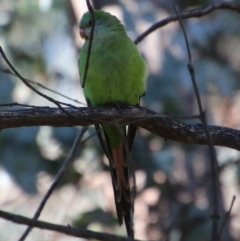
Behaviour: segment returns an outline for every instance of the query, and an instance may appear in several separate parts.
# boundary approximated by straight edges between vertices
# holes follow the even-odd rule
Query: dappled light
[[[87,107],[78,71],[78,58],[84,42],[79,35],[78,23],[83,14],[88,10],[85,0],[72,0],[68,1],[48,0],[35,1],[27,0],[0,0],[0,45],[8,59],[25,80],[37,90],[55,101],[44,98],[24,84],[13,72],[2,57],[0,63],[0,111],[26,109],[37,107],[64,109],[67,117],[75,119],[64,107]],[[217,217],[213,214],[214,207],[212,173],[209,150],[209,145],[188,144],[193,142],[177,141],[156,135],[146,129],[138,128],[129,160],[134,211],[133,219],[134,229],[134,238],[139,240],[182,241],[211,241],[212,224]],[[240,17],[239,4],[236,12],[233,6],[202,14],[201,18],[191,17],[182,19],[191,51],[191,63],[194,67],[197,86],[208,125],[228,127],[236,130],[236,136],[240,126]],[[22,127],[1,129],[0,137],[0,210],[32,218],[64,162],[69,156],[74,140],[82,127],[69,125],[38,126],[26,127],[23,123]],[[97,138],[96,130],[90,125],[80,140],[81,144],[44,207],[39,219],[47,222],[112,234],[126,236],[125,227],[118,225],[113,191],[108,159]],[[189,58],[183,31],[179,22],[174,20],[155,30],[140,41],[137,46],[146,62],[148,73],[146,95],[141,98],[140,105],[174,121],[188,125],[204,126],[201,121],[199,106],[189,72]],[[179,15],[193,8],[197,8],[200,12],[217,1],[188,1],[120,0],[116,1],[92,0],[92,6],[110,13],[122,21],[130,38],[134,41],[154,24],[171,16]],[[222,224],[226,219],[220,240],[236,241],[240,239],[240,164],[240,155],[239,148],[215,147],[219,180],[215,180],[220,187],[217,193],[218,209],[218,233]],[[19,240],[27,226],[12,223],[0,218],[0,240]],[[34,228],[25,240],[73,241],[77,239],[68,235]],[[236,196],[229,217],[225,214],[230,209],[234,194]],[[124,107],[117,105],[120,114],[124,112]],[[236,1],[222,1],[230,5]],[[117,119],[115,124],[119,129],[120,123]],[[174,124],[170,132],[174,133]],[[177,11],[172,7],[177,4]],[[151,118],[146,115],[140,118]]]

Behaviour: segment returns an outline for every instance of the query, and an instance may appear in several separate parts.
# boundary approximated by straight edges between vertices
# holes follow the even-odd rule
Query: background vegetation
[[[211,235],[211,180],[208,147],[176,143],[154,135],[140,128],[132,153],[133,167],[136,171],[137,187],[137,194],[135,202],[135,226],[136,238],[175,241],[202,241],[209,240]],[[27,0],[0,0],[0,44],[18,71],[25,77],[80,102],[72,101],[36,86],[40,90],[55,99],[79,106],[86,106],[79,82],[77,66],[78,54],[82,46],[77,27],[80,17],[87,9],[84,1],[44,0],[35,1]],[[186,30],[190,43],[197,82],[209,124],[229,127],[239,129],[240,125],[240,40],[240,13],[226,10],[219,10],[201,18],[195,18],[184,21]],[[70,128],[36,127],[4,129],[0,134],[0,209],[31,217],[67,155],[80,127]],[[63,180],[49,200],[41,216],[41,220],[62,224],[68,224],[93,230],[125,235],[124,227],[119,228],[116,218],[110,178],[107,163],[97,139],[93,137],[79,151],[77,158],[65,174]],[[159,113],[168,113],[175,116],[194,115],[198,113],[195,97],[187,68],[187,53],[182,31],[177,21],[157,30],[146,38],[138,45],[145,58],[149,71],[147,95],[142,99],[142,105]],[[94,6],[115,14],[123,21],[130,36],[133,40],[154,23],[174,13],[172,1],[140,0],[136,1],[122,0],[95,0]],[[238,196],[232,211],[221,240],[240,240],[239,225],[240,217],[239,192],[240,178],[239,151],[217,146],[216,150],[219,167],[220,191],[219,199],[222,223],[225,213],[230,207],[233,195]],[[4,61],[0,61],[0,104],[17,103],[39,106],[54,106],[27,88],[19,79],[4,72],[7,67]],[[0,240],[17,240],[26,228],[0,219]],[[61,234],[34,229],[26,240],[76,240]],[[213,0],[185,1],[180,0],[175,2],[181,11],[218,2]],[[196,123],[196,120],[182,120],[187,123]],[[87,135],[94,133],[93,128],[89,128]],[[11,108],[0,106],[1,110]]]

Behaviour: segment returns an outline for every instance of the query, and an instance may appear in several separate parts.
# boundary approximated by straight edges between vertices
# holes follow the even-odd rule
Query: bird
[[[100,10],[93,10],[94,19],[90,12],[86,12],[82,17],[79,23],[79,34],[85,41],[80,51],[78,65],[81,85],[85,75],[88,50],[91,41],[91,49],[89,63],[86,76],[85,85],[83,90],[88,106],[91,107],[109,105],[115,105],[121,109],[121,105],[130,105],[139,106],[141,97],[145,95],[146,87],[147,70],[145,61],[133,41],[129,38],[123,25],[119,19],[107,12]],[[131,149],[137,128],[135,125],[119,126],[112,124],[95,125],[98,138],[103,149],[109,161],[109,167],[111,175],[117,215],[119,225],[122,225],[124,220],[128,237],[134,238],[133,223],[133,200],[131,193],[129,163],[129,153]],[[91,29],[94,28],[91,40]]]

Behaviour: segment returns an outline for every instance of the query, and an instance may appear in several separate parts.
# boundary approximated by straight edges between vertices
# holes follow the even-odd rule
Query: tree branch
[[[113,241],[111,240],[118,241],[133,241],[133,239],[118,236],[110,234],[91,231],[80,228],[74,228],[70,226],[66,226],[54,224],[42,221],[39,221],[31,219],[18,215],[13,214],[6,212],[0,210],[0,217],[7,220],[11,221],[15,223],[27,225],[31,227],[48,230],[55,231],[77,237],[107,241]]]
[[[0,130],[16,127],[47,126],[61,127],[82,126],[86,126],[96,124],[116,123],[123,124],[135,124],[155,134],[164,138],[179,142],[191,144],[206,145],[208,144],[205,132],[202,124],[186,124],[177,122],[171,119],[171,117],[166,115],[161,115],[142,107],[134,107],[132,106],[122,107],[120,111],[116,108],[111,106],[101,106],[103,107],[88,108],[84,107],[74,108],[65,108],[66,111],[72,115],[67,117],[59,108],[40,107],[27,109],[15,110],[8,110],[0,111]],[[211,136],[213,144],[216,146],[225,146],[240,151],[240,132],[239,130],[218,126],[209,126],[209,132]]]
[[[218,164],[214,147],[211,136],[209,132],[205,110],[204,112],[203,109],[199,92],[195,76],[195,71],[193,66],[191,52],[189,43],[186,31],[185,30],[183,22],[179,14],[177,7],[175,5],[175,11],[179,19],[179,22],[182,29],[186,45],[188,56],[188,63],[187,65],[192,82],[197,101],[200,117],[201,122],[204,128],[204,132],[205,132],[209,149],[211,167],[212,187],[212,201],[213,211],[212,220],[213,218],[212,227],[212,239],[210,240],[214,241],[217,239],[218,231],[219,212],[218,203],[219,188],[218,185],[219,180],[218,179]]]
[[[65,110],[61,105],[61,104],[74,108],[74,106],[69,104],[58,101],[46,95],[39,91],[35,88],[17,71],[13,65],[9,60],[5,54],[5,53],[0,45],[0,54],[6,63],[9,67],[11,71],[13,71],[14,74],[29,88],[36,93],[42,97],[55,104],[67,115],[69,115],[69,113],[65,112]]]
[[[180,13],[180,17],[181,19],[198,18],[205,16],[216,10],[223,9],[235,11],[240,13],[240,4],[238,3],[231,2],[227,3],[221,2],[223,3],[218,3],[210,5],[206,7],[197,8]],[[138,37],[134,42],[137,44],[143,40],[146,37],[157,29],[162,27],[172,22],[174,22],[178,20],[178,18],[177,14],[175,14],[154,24]]]
[[[47,201],[55,189],[62,177],[64,173],[70,164],[73,160],[76,154],[76,151],[79,149],[83,136],[87,130],[87,127],[84,127],[79,133],[75,139],[75,140],[71,149],[66,159],[63,164],[59,170],[52,183],[46,194],[44,196],[42,200],[33,217],[33,220],[37,220],[39,217]],[[29,226],[25,231],[21,237],[20,237],[19,241],[24,241],[33,228]]]

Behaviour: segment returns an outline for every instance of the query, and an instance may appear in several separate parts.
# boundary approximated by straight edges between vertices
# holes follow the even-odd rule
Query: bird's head
[[[95,25],[94,28],[94,36],[100,34],[106,34],[111,31],[123,31],[125,34],[125,30],[123,26],[119,20],[114,16],[106,12],[99,10],[94,10]],[[91,12],[88,12],[84,14],[79,23],[79,33],[81,37],[87,40],[90,38],[91,30],[93,23],[92,17],[90,13]]]

